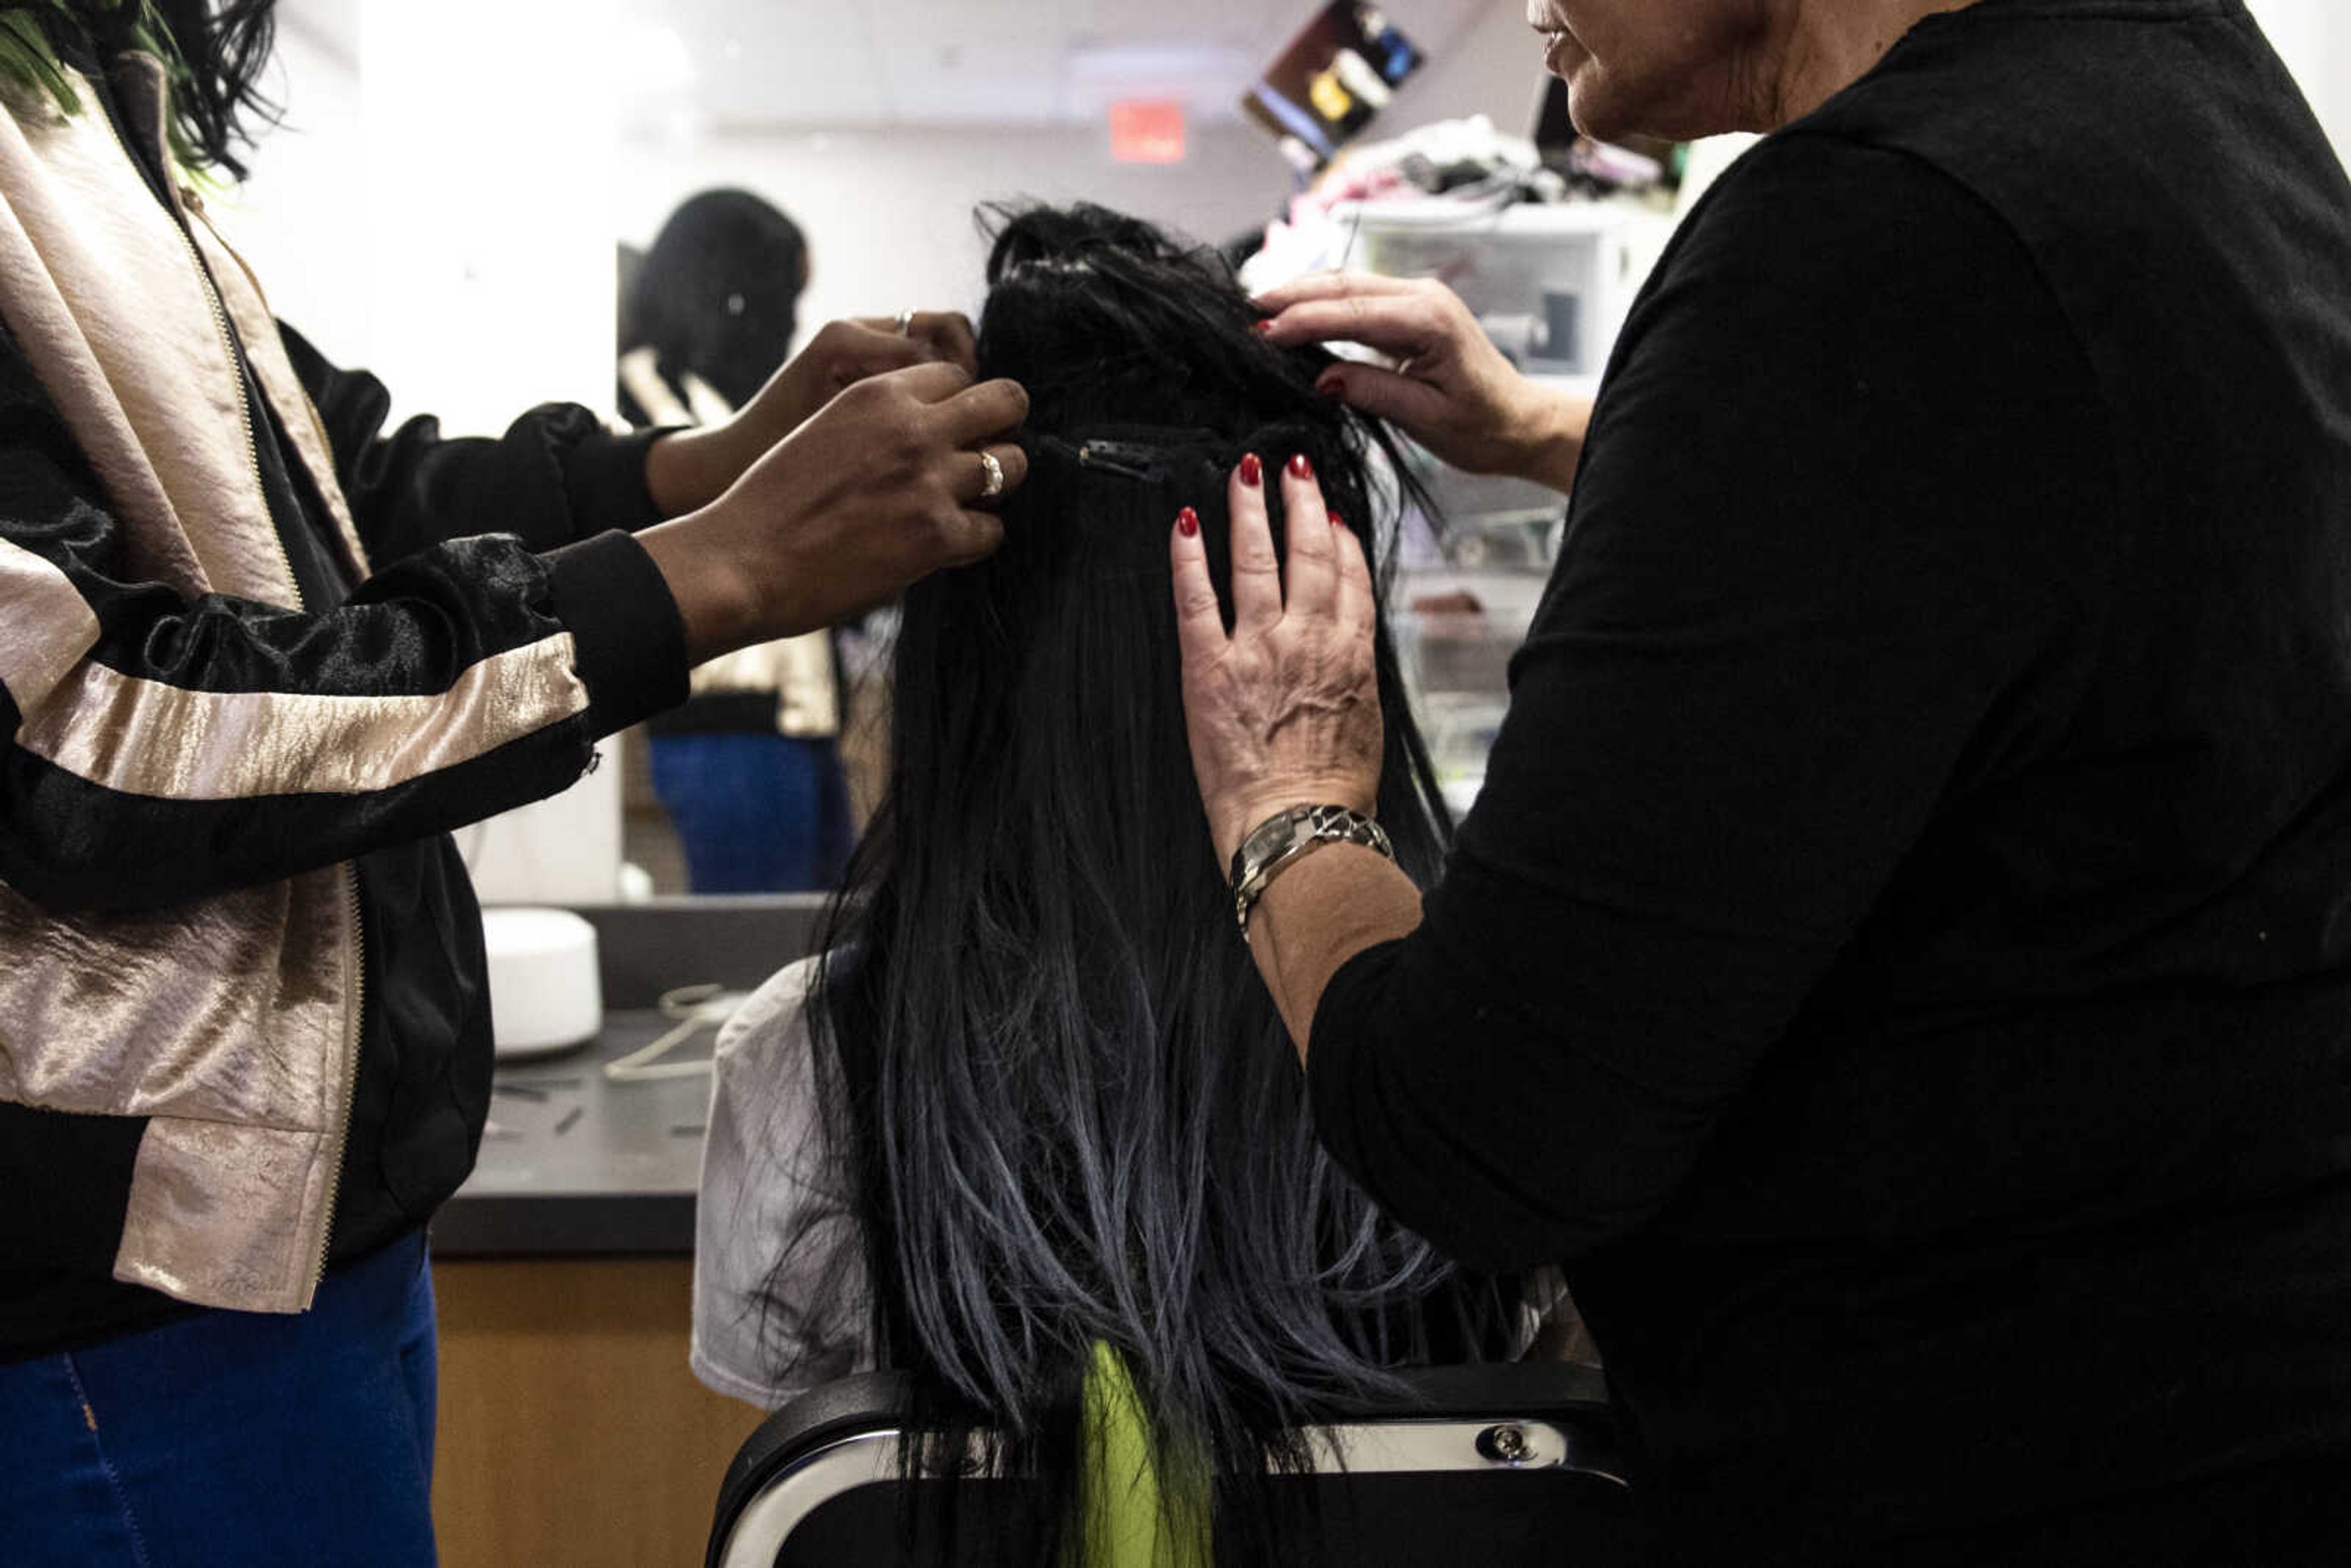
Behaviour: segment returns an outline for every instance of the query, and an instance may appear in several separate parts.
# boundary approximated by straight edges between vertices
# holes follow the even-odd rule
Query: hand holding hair
[[[647,482],[659,512],[675,517],[709,505],[737,481],[758,461],[847,389],[872,377],[924,364],[946,364],[976,375],[975,334],[970,319],[957,312],[914,312],[902,334],[894,319],[875,318],[836,320],[826,325],[729,421],[705,429],[677,432],[656,442],[647,455]]]
[[[1445,462],[1471,473],[1515,476],[1566,492],[1573,485],[1591,411],[1590,401],[1547,389],[1522,376],[1493,345],[1457,294],[1435,279],[1404,280],[1361,273],[1329,273],[1311,276],[1261,296],[1255,303],[1270,314],[1261,330],[1280,347],[1343,340],[1374,350],[1397,361],[1397,369],[1345,361],[1324,371],[1319,390],[1399,427]]]
[[[1028,414],[1027,392],[1008,380],[974,385],[969,372],[954,364],[934,362],[878,375],[852,384],[759,460],[720,497],[689,516],[638,536],[666,578],[685,624],[688,655],[696,664],[737,648],[830,626],[890,599],[935,570],[983,559],[1001,542],[1002,523],[981,505],[992,480],[988,456],[1002,475],[1002,495],[1018,488],[1029,471],[1026,455],[1009,437]]]
[[[1384,737],[1375,667],[1376,597],[1364,545],[1342,518],[1329,512],[1311,465],[1301,457],[1286,464],[1282,478],[1288,560],[1278,560],[1271,537],[1262,461],[1252,454],[1230,480],[1233,626],[1227,631],[1196,516],[1187,507],[1171,536],[1171,553],[1187,737],[1218,864],[1228,865],[1243,839],[1263,821],[1293,806],[1331,804],[1372,814],[1378,801]],[[1268,889],[1249,928],[1249,944],[1302,1059],[1322,991],[1342,963],[1367,946],[1408,933],[1419,924],[1418,890],[1392,862],[1367,849],[1333,845],[1309,857]]]
[[[1300,804],[1337,804],[1368,813],[1376,810],[1384,736],[1374,665],[1374,600],[1368,563],[1357,537],[1328,511],[1311,465],[1301,456],[1287,464],[1283,476],[1288,563],[1278,560],[1271,535],[1262,460],[1251,454],[1230,478],[1233,629],[1227,632],[1196,515],[1187,510],[1173,535],[1172,554],[1188,739],[1219,862],[1228,862],[1245,834],[1268,816]]]

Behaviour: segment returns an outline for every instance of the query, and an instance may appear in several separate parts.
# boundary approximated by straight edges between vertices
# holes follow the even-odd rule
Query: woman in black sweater
[[[1588,131],[1771,131],[1687,222],[1634,311],[1589,423],[1510,375],[1437,286],[1321,277],[1266,300],[1276,341],[1353,338],[1404,362],[1340,370],[1326,389],[1405,423],[1458,463],[1575,483],[1563,556],[1512,673],[1512,708],[1444,879],[1426,895],[1360,843],[1284,861],[1250,916],[1250,943],[1303,1056],[1323,1140],[1396,1218],[1478,1268],[1563,1259],[1634,1429],[1674,1563],[2335,1563],[2351,1560],[2351,186],[2300,94],[2238,0],[1556,0],[1535,13]],[[1235,476],[1236,625],[1217,619],[1197,536],[1174,531],[1193,747],[1219,857],[1292,805],[1370,806],[1379,735],[1348,556],[1301,529],[1277,579],[1259,489]],[[1289,509],[1313,506],[1311,477],[1290,471]]]

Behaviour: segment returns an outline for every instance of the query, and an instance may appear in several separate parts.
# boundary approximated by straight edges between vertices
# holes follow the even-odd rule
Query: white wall
[[[340,364],[364,364],[372,358],[373,330],[367,289],[357,282],[368,273],[367,197],[358,172],[365,164],[359,64],[342,39],[310,23],[304,10],[289,8],[280,18],[277,52],[266,89],[285,110],[285,119],[249,156],[251,180],[212,204],[227,211],[222,225],[264,281],[273,308]]]
[[[1541,43],[1526,23],[1524,0],[1492,0],[1455,37],[1421,38],[1431,62],[1400,89],[1395,103],[1370,134],[1383,137],[1428,122],[1485,114],[1502,131],[1523,135],[1531,132],[1545,73]],[[1410,32],[1409,19],[1402,5],[1390,7]]]
[[[564,26],[549,29],[540,7],[455,0],[361,0],[360,43],[367,269],[354,279],[375,319],[370,361],[407,406],[434,411],[455,433],[496,433],[534,403],[557,399],[599,403],[609,400],[613,371],[607,333],[615,287],[609,164],[618,137],[616,0],[564,0]]]
[[[495,433],[523,410],[549,399],[610,402],[614,280],[608,174],[616,126],[611,85],[613,0],[568,0],[577,26],[547,37],[529,7],[477,5],[473,0],[354,0],[350,5],[288,6],[272,89],[287,119],[253,155],[254,178],[225,202],[224,228],[267,287],[273,308],[340,363],[375,370],[394,392],[396,418],[431,411],[451,434]],[[618,742],[606,743],[606,765],[559,797],[497,819],[464,841],[482,896],[488,902],[586,901],[614,895],[622,843]],[[463,34],[470,47],[451,52],[447,40]]]
[[[1111,159],[1104,131],[1075,127],[918,129],[716,135],[677,150],[625,148],[614,171],[624,238],[644,246],[680,200],[713,186],[738,185],[763,195],[790,214],[810,237],[815,270],[800,315],[809,327],[840,316],[893,314],[901,308],[973,309],[982,294],[985,250],[972,219],[979,203],[1026,197],[1050,202],[1094,200],[1169,225],[1205,241],[1217,242],[1276,216],[1289,192],[1288,172],[1268,138],[1246,126],[1228,124],[1193,127],[1186,162],[1167,167],[1120,164]]]
[[[2297,78],[2340,154],[2351,160],[2351,13],[2345,10],[2345,0],[2249,0],[2249,8]]]
[[[2339,153],[2351,164],[2351,16],[2338,13],[2332,16],[2323,68],[2325,78],[2319,103],[2320,112]]]
[[[799,218],[815,243],[817,270],[802,317],[811,324],[841,314],[889,314],[907,303],[967,308],[977,301],[983,253],[970,217],[979,202],[1015,197],[1103,201],[1213,242],[1259,225],[1279,212],[1290,192],[1290,174],[1263,134],[1236,120],[1194,125],[1187,162],[1168,169],[1115,163],[1099,127],[974,127],[714,134],[669,146],[625,144],[600,185],[618,236],[643,245],[684,197],[717,184],[742,184],[767,195]],[[359,0],[290,0],[283,9],[275,90],[287,115],[254,159],[255,177],[235,199],[234,234],[269,287],[273,304],[338,361],[400,371],[392,388],[404,407],[449,408],[435,386],[450,371],[414,352],[412,329],[370,298],[383,264],[384,227],[448,210],[431,167],[413,147],[371,155],[359,50]],[[1518,0],[1489,0],[1468,26],[1422,37],[1433,62],[1401,90],[1381,131],[1482,112],[1511,131],[1530,124],[1541,63]],[[1414,28],[1413,0],[1395,0],[1394,14]],[[389,186],[373,190],[353,172],[372,168]],[[453,82],[441,101],[466,101]]]
[[[1259,133],[1236,124],[1195,126],[1191,162],[1168,171],[1112,163],[1098,132],[1075,129],[975,129],[716,136],[686,149],[623,148],[609,182],[618,235],[643,245],[680,199],[713,184],[737,183],[760,191],[799,217],[817,243],[819,267],[805,317],[895,311],[902,301],[968,305],[976,291],[981,251],[969,228],[970,208],[984,199],[1023,194],[1061,201],[1083,195],[1122,205],[1210,239],[1260,223],[1285,197],[1287,178]],[[388,197],[371,198],[350,172],[366,162],[355,28],[317,26],[309,17],[333,7],[304,0],[285,6],[277,89],[288,122],[266,139],[233,225],[278,310],[345,363],[377,363],[375,314],[358,280],[371,272],[371,201],[423,204],[430,198],[430,172],[413,168]],[[1400,93],[1392,125],[1486,112],[1506,128],[1523,128],[1530,116],[1541,65],[1516,0],[1494,0],[1459,37],[1427,39],[1435,60]],[[2351,152],[2351,13],[2341,0],[2252,0],[2252,8],[2302,83],[2339,148]],[[395,388],[407,402],[424,389]]]
[[[286,116],[250,156],[253,178],[223,199],[224,228],[266,284],[273,307],[340,362],[379,371],[402,413],[434,412],[454,433],[495,433],[521,410],[553,397],[609,402],[614,213],[609,169],[617,131],[610,86],[612,0],[569,0],[579,26],[549,38],[532,7],[461,0],[350,0],[342,5],[287,5],[267,88]],[[471,47],[453,54],[446,39],[462,31]]]
[[[1092,126],[911,128],[829,131],[719,132],[664,146],[626,145],[614,172],[624,239],[644,246],[677,203],[698,191],[727,183],[749,188],[790,213],[810,236],[816,268],[801,319],[811,325],[842,315],[888,315],[902,308],[971,309],[979,300],[984,250],[971,222],[976,205],[1006,198],[1100,201],[1214,243],[1262,225],[1284,209],[1292,180],[1270,137],[1238,120],[1193,124],[1186,162],[1168,168],[1118,164],[1110,156],[1104,130]],[[1440,119],[1486,113],[1506,129],[1524,131],[1531,122],[1542,63],[1519,0],[1489,0],[1468,27],[1420,37],[1432,63],[1403,88],[1375,132],[1383,134]],[[1411,0],[1390,7],[1406,31],[1414,30]]]

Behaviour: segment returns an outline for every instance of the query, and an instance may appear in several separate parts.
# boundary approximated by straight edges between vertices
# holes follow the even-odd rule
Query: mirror
[[[615,356],[652,341],[626,308],[666,261],[656,240],[688,199],[716,190],[747,193],[705,231],[789,267],[793,245],[761,212],[784,214],[799,238],[799,290],[734,286],[714,300],[770,359],[832,318],[978,307],[985,248],[973,217],[981,203],[1013,198],[1102,202],[1212,242],[1255,249],[1325,156],[1376,115],[1375,137],[1480,114],[1516,137],[1532,132],[1542,70],[1519,0],[1197,1],[1176,8],[1146,0],[283,0],[277,96],[287,123],[263,141],[226,221],[283,316],[340,363],[374,369],[393,391],[397,417],[431,412],[454,434],[490,434],[533,403],[561,398],[666,423],[716,414],[740,389],[741,366],[671,378],[640,361],[632,394]],[[724,816],[742,767],[778,768],[761,844],[712,861],[760,860],[759,884],[789,861],[805,884],[825,885],[876,787],[880,627],[773,651],[705,691],[707,727],[620,737],[574,792],[460,836],[488,902],[576,902],[688,892],[694,814]],[[1319,138],[1304,165],[1265,127],[1261,88],[1295,66]],[[1301,65],[1295,45],[1328,45]]]

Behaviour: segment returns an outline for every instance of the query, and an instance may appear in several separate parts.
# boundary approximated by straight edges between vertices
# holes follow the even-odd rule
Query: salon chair
[[[1290,1561],[1385,1568],[1391,1565],[1531,1562],[1607,1568],[1639,1561],[1638,1524],[1600,1373],[1555,1362],[1428,1369],[1406,1374],[1402,1395],[1346,1412],[1305,1434],[1317,1466],[1311,1473],[1275,1476],[1248,1504],[1280,1514],[1285,1539],[1312,1542]],[[942,1561],[915,1521],[935,1514],[914,1491],[947,1483],[902,1478],[901,1443],[925,1436],[911,1418],[911,1386],[900,1374],[848,1377],[812,1391],[772,1416],[741,1448],[723,1484],[705,1568],[812,1568],[819,1564],[886,1565]],[[989,1475],[976,1463],[958,1500],[958,1540],[987,1540],[990,1503],[1017,1509],[1019,1479]]]

